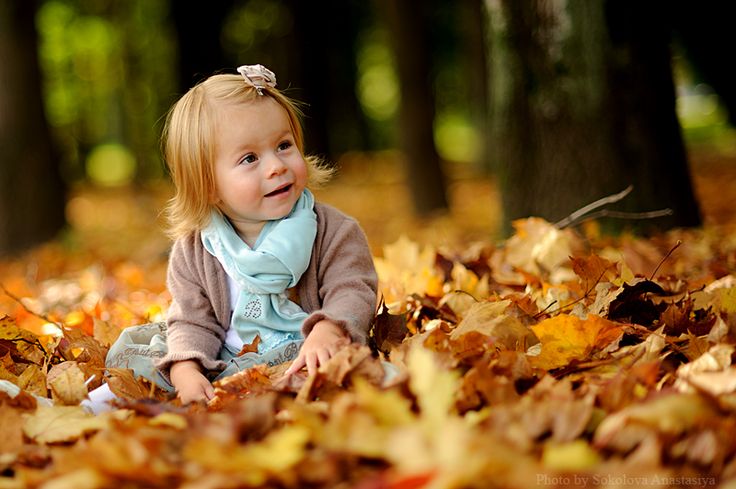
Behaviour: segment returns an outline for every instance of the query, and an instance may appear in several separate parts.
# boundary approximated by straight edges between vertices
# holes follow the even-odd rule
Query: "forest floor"
[[[156,389],[121,372],[111,372],[107,382],[120,399],[117,410],[95,417],[75,405],[100,383],[106,349],[124,327],[163,318],[170,298],[164,286],[168,240],[162,232],[161,208],[171,192],[167,184],[135,189],[75,189],[66,207],[71,227],[60,239],[0,264],[0,357],[0,383],[8,381],[24,389],[15,397],[0,393],[0,489],[75,487],[326,487],[370,489],[493,487],[736,487],[736,366],[732,366],[736,337],[736,158],[700,153],[692,157],[693,183],[706,224],[702,230],[676,230],[646,239],[585,237],[537,219],[525,219],[513,238],[499,238],[499,193],[493,179],[459,166],[451,169],[448,213],[420,220],[413,215],[402,168],[390,155],[348,158],[335,182],[317,192],[317,197],[356,217],[369,236],[387,309],[378,314],[372,333],[371,348],[399,372],[386,386],[381,365],[367,347],[348,347],[315,376],[297,375],[284,382],[281,367],[257,366],[216,385],[218,397],[207,406],[183,407]],[[54,407],[42,407],[37,399],[53,399]]]

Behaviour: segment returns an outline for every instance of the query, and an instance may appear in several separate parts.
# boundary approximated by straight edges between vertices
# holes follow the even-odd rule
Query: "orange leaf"
[[[82,330],[86,334],[93,337],[94,331],[94,321],[92,316],[83,311],[73,311],[66,315],[64,322],[65,326]]]
[[[260,344],[261,340],[259,335],[256,335],[252,342],[247,344],[244,344],[240,351],[237,355],[238,357],[243,355],[247,353],[258,353],[258,345]]]
[[[594,287],[595,284],[605,279],[609,272],[615,272],[616,268],[613,262],[594,254],[587,257],[571,257],[573,271],[581,278],[586,289]]]
[[[621,336],[622,328],[617,324],[597,316],[591,315],[588,319],[584,320],[572,315],[561,315],[545,320],[531,328],[542,343],[541,353],[537,356],[530,357],[530,363],[535,367],[550,370],[568,365],[573,360],[582,360],[589,356],[592,351],[604,349]]]

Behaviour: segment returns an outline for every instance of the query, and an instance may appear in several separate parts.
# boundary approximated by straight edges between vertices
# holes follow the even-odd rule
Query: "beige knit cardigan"
[[[356,342],[365,344],[370,324],[374,316],[377,299],[377,278],[370,249],[365,234],[354,219],[325,204],[315,203],[318,227],[309,266],[295,288],[297,301],[308,315],[301,328],[305,338],[319,320],[330,319],[340,326]],[[226,274],[218,260],[206,251],[197,232],[175,241],[169,259],[167,283],[172,299],[167,316],[167,337],[168,353],[155,363],[166,377],[172,364],[184,360],[197,360],[205,370],[221,370],[226,366],[218,357],[230,325],[231,307]]]

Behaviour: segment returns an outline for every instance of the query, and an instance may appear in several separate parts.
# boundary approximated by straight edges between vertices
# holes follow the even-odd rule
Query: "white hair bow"
[[[237,68],[237,70],[243,77],[246,83],[256,88],[259,95],[263,95],[263,89],[267,86],[274,88],[276,87],[276,75],[261,64],[257,64],[255,65],[243,65]]]

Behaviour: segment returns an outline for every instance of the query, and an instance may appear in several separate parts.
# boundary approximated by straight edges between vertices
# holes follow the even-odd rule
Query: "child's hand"
[[[322,320],[315,324],[315,325],[305,340],[298,356],[283,376],[288,376],[300,370],[306,365],[309,375],[315,374],[319,366],[325,363],[338,352],[340,348],[350,343],[350,339],[346,335],[342,329],[334,323],[328,320]]]
[[[170,369],[170,378],[173,385],[182,404],[188,404],[192,402],[207,401],[214,397],[214,389],[211,383],[202,373],[198,362],[191,360],[187,360],[174,363]]]

